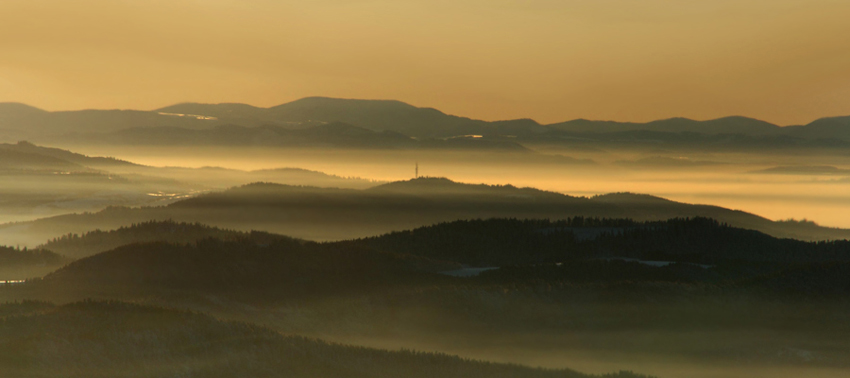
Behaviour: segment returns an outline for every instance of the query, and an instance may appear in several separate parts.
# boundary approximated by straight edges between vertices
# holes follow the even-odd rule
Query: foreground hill
[[[413,180],[386,184],[363,190],[306,187],[258,183],[178,201],[164,207],[130,208],[111,207],[96,213],[66,215],[0,227],[0,239],[10,244],[37,245],[56,236],[71,233],[80,234],[97,229],[108,230],[134,223],[169,219],[179,222],[201,222],[214,226],[243,231],[262,230],[312,240],[337,240],[363,237],[461,219],[492,218],[564,219],[577,216],[615,218],[629,218],[640,221],[701,216],[711,218],[736,227],[757,230],[773,236],[809,240],[850,239],[849,230],[823,228],[809,223],[775,222],[755,215],[714,206],[684,204],[650,196],[624,193],[587,198],[570,196],[528,188],[463,184],[440,178],[422,178]]]
[[[205,239],[189,245],[171,244],[160,242],[131,244],[75,261],[31,284],[55,294],[64,291],[71,293],[99,292],[126,293],[142,292],[151,293],[182,291],[236,295],[244,299],[254,297],[284,301],[313,299],[329,295],[334,296],[366,291],[383,291],[418,283],[440,281],[431,272],[455,269],[459,264],[356,247],[330,247],[288,239],[251,234],[255,237],[232,241]]]
[[[0,305],[0,314],[15,313],[21,314],[0,319],[0,347],[7,351],[0,355],[0,372],[3,376],[28,377],[255,377],[356,378],[363,377],[485,377],[582,378],[591,376],[568,370],[546,370],[468,360],[447,355],[407,351],[395,352],[334,344],[295,336],[283,336],[269,329],[248,324],[220,321],[205,315],[117,302],[97,302],[87,301],[55,307],[48,304],[32,303]],[[605,375],[605,377],[632,378],[644,377],[629,373]]]
[[[798,377],[833,369],[822,377],[842,377],[848,366],[848,298],[850,294],[850,244],[845,241],[811,243],[781,239],[702,218],[644,222],[622,219],[571,218],[563,221],[502,219],[456,221],[372,238],[328,243],[314,243],[255,233],[233,236],[203,226],[148,223],[112,232],[67,239],[68,245],[88,245],[87,240],[122,240],[132,243],[76,261],[40,279],[0,287],[0,300],[40,299],[63,303],[89,298],[121,300],[209,312],[220,318],[259,323],[282,332],[373,346],[438,350],[467,356],[557,367],[594,360],[593,372],[607,371],[609,366],[662,372],[672,377],[688,377],[707,372],[726,377],[773,377],[767,368],[793,372]],[[101,347],[86,326],[76,327],[85,335],[86,344],[75,344],[81,335],[62,339],[63,332],[46,324],[37,325],[68,349],[78,345],[81,353],[105,349],[116,351],[105,359],[100,354],[70,354],[109,367],[113,360],[154,355],[147,352],[112,344]],[[51,309],[27,303],[0,309],[0,317],[44,313]],[[119,319],[77,312],[77,319],[94,319],[104,330],[123,329]],[[42,361],[42,366],[52,366],[46,353],[30,354],[20,347],[14,356],[21,361]],[[129,317],[154,327],[169,327],[136,314]],[[382,188],[398,195],[409,182]],[[475,197],[489,191],[485,186],[466,188]],[[134,241],[158,236],[176,243]],[[0,340],[19,340],[17,334],[0,332]],[[436,181],[428,190],[448,189]],[[213,237],[184,243],[204,233]],[[168,336],[157,334],[143,340],[162,340]],[[674,361],[659,367],[646,361]],[[28,325],[4,322],[14,329]],[[194,342],[201,336],[182,335]],[[79,366],[75,360],[62,366]],[[107,340],[122,339],[113,333]],[[494,189],[512,193],[508,187]],[[643,202],[659,201],[648,196]],[[38,345],[54,345],[42,340]]]
[[[305,334],[374,345],[414,346],[463,353],[500,348],[549,356],[550,361],[582,361],[592,356],[610,365],[612,352],[623,367],[639,361],[669,359],[678,361],[667,371],[676,371],[682,361],[698,361],[703,367],[690,368],[692,373],[717,364],[733,364],[745,371],[718,376],[752,377],[759,368],[805,369],[798,376],[809,376],[809,369],[847,369],[847,299],[850,289],[847,242],[813,243],[776,239],[757,232],[733,228],[705,219],[641,223],[629,220],[575,218],[563,221],[497,219],[455,222],[368,239],[321,244],[283,239],[202,240],[185,246],[158,242],[127,245],[77,261],[39,280],[0,287],[3,299],[43,299],[64,302],[90,298],[119,299],[205,311],[224,318],[261,323],[290,334]],[[494,267],[471,277],[450,277],[466,265]],[[106,324],[115,324],[95,316],[79,315]],[[5,312],[24,315],[26,309],[16,308]],[[680,371],[671,377],[693,376]],[[631,356],[625,366],[619,356]]]

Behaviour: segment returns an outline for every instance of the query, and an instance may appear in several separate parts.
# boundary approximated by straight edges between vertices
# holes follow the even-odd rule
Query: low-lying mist
[[[256,170],[286,167],[298,167],[343,177],[357,177],[381,182],[413,178],[417,162],[420,176],[447,177],[460,182],[526,186],[578,196],[589,196],[617,192],[645,193],[681,202],[715,205],[750,212],[773,220],[808,219],[825,226],[849,228],[850,222],[845,214],[850,213],[850,175],[808,168],[824,166],[850,167],[850,157],[844,156],[719,153],[694,152],[690,154],[674,151],[633,150],[613,151],[553,150],[543,154],[522,154],[451,151],[368,151],[301,149],[192,147],[191,152],[181,148],[126,146],[74,146],[76,150],[93,155],[113,156],[142,164],[158,166],[206,167],[211,166],[245,170]],[[801,167],[793,171],[759,172],[772,167]],[[207,184],[216,181],[214,172],[203,172]],[[236,186],[233,178],[223,181]],[[326,182],[330,187],[343,184]],[[361,188],[370,185],[366,180]]]

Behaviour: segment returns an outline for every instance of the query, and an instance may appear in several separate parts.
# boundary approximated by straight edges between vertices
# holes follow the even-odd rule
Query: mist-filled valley
[[[172,147],[110,146],[70,146],[86,153],[120,157],[154,166],[179,164],[191,167],[217,166],[245,170],[267,169],[292,166],[343,176],[363,177],[385,182],[408,179],[414,175],[414,166],[419,163],[420,176],[446,177],[459,182],[531,187],[578,196],[589,196],[620,192],[649,194],[681,202],[714,205],[755,213],[773,220],[806,219],[826,226],[848,228],[850,224],[843,215],[850,210],[850,173],[850,159],[845,152],[826,155],[803,152],[776,152],[768,155],[724,152],[669,151],[657,148],[634,151],[587,151],[580,149],[542,147],[534,153],[507,153],[448,151],[351,150],[247,148],[205,146],[193,148],[191,154]]]
[[[398,102],[307,98],[267,109],[238,104],[181,104],[152,111],[109,111],[49,112],[17,104],[0,105],[0,301],[0,343],[8,352],[0,360],[0,374],[31,377],[103,376],[472,377],[844,377],[850,367],[850,222],[850,139],[848,118],[826,118],[801,126],[780,126],[740,116],[699,122],[680,118],[639,124],[580,120],[545,125],[528,119],[488,122],[455,116]]]

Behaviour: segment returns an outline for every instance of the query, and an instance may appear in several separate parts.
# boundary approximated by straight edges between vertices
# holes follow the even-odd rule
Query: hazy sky
[[[151,109],[179,102],[242,102],[266,107],[308,96],[398,99],[419,106],[435,107],[449,113],[485,119],[532,118],[545,123],[577,118],[642,121],[677,116],[703,119],[735,114],[751,116],[782,124],[804,123],[823,116],[850,115],[850,0],[309,0],[0,0],[0,101],[25,102],[49,110],[89,108],[126,108]]]

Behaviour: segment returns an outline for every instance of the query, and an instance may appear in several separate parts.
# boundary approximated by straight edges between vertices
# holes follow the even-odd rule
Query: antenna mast
[[[415,178],[418,178],[419,177],[418,170],[418,162],[416,162],[415,167]]]

